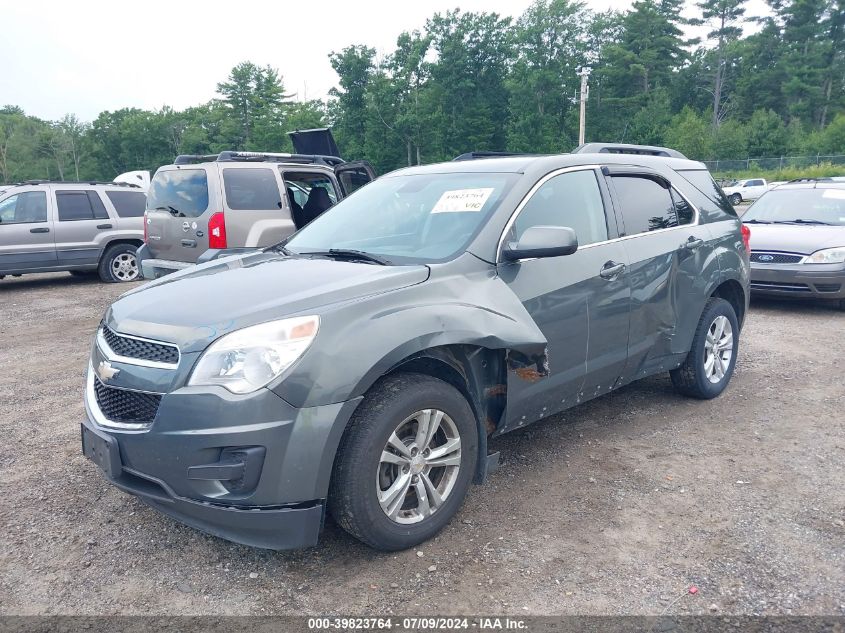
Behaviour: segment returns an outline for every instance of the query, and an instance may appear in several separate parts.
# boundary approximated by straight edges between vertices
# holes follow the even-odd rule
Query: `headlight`
[[[814,253],[806,259],[804,263],[824,264],[845,263],[845,247],[837,247],[833,248],[821,250]]]
[[[250,393],[268,384],[294,363],[307,349],[317,334],[319,323],[319,316],[307,316],[274,321],[242,329],[226,335],[217,340],[205,351],[190,378],[188,385],[219,385],[236,394]]]

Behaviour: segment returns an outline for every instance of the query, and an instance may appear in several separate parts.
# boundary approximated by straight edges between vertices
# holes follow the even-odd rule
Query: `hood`
[[[430,276],[427,265],[387,266],[319,258],[289,257],[273,252],[260,252],[208,262],[156,280],[124,295],[112,305],[105,317],[109,326],[122,333],[175,343],[185,352],[201,350],[224,333],[289,315],[318,313],[332,305],[394,290],[423,282]]]
[[[750,244],[752,250],[767,251],[777,251],[797,253],[808,255],[822,249],[845,246],[845,226],[804,225],[786,224],[769,225],[752,223],[747,225],[751,231]]]

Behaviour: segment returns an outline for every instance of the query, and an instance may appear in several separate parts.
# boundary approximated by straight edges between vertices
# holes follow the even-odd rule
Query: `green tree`
[[[728,47],[742,35],[741,23],[744,17],[745,9],[744,5],[746,0],[702,0],[695,5],[701,10],[701,21],[709,25],[711,29],[707,34],[708,39],[716,41],[716,48],[715,53],[716,61],[712,87],[713,104],[712,109],[712,123],[714,128],[719,126],[721,122],[727,114],[724,108],[724,86]]]
[[[761,157],[774,157],[783,156],[786,151],[788,137],[786,127],[781,117],[774,110],[761,110],[754,112],[747,126],[748,150],[750,157],[754,158]]]
[[[712,157],[712,129],[707,120],[687,106],[678,114],[671,118],[671,122],[666,132],[666,141],[669,146],[679,150],[689,158],[697,160],[705,160]]]
[[[282,131],[286,98],[281,78],[276,70],[269,66],[260,67],[250,62],[242,62],[231,70],[228,80],[217,85],[217,90],[239,124],[240,134],[237,145],[234,149],[261,150],[270,151],[282,147],[285,142],[284,135]]]

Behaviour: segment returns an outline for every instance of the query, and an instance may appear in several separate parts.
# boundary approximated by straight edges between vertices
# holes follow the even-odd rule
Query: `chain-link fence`
[[[722,160],[704,161],[710,171],[714,173],[751,170],[770,171],[789,168],[804,168],[816,166],[823,164],[845,165],[845,155],[817,155],[813,156],[797,156],[770,158],[757,158]]]

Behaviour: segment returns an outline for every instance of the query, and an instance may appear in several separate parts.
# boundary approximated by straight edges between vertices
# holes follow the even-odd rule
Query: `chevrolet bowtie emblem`
[[[96,371],[99,378],[101,382],[105,383],[117,375],[120,371],[119,369],[115,368],[107,361],[101,361],[98,366]]]

